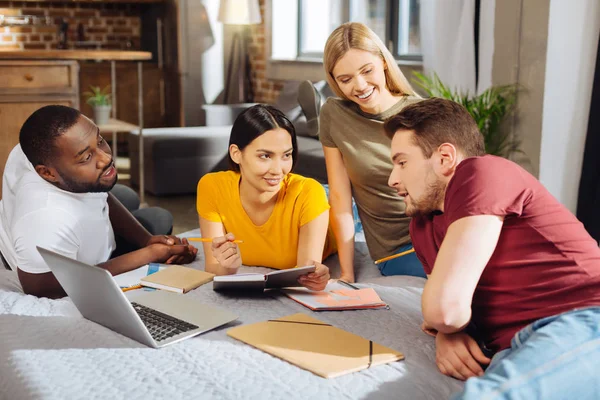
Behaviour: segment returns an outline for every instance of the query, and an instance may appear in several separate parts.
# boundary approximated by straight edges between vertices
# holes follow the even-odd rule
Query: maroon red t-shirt
[[[477,285],[472,302],[472,319],[480,331],[487,346],[496,351],[510,347],[510,341],[516,332],[535,320],[577,308],[600,304],[600,251],[598,245],[572,213],[557,201],[538,180],[516,164],[506,159],[487,155],[469,158],[460,163],[447,188],[443,214],[413,218],[410,227],[413,246],[427,273],[431,272],[448,227],[455,221],[464,217],[479,215],[496,215],[505,217],[497,246]]]

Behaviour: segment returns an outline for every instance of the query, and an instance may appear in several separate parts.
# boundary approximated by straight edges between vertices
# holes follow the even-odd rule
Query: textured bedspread
[[[444,399],[461,388],[461,383],[440,374],[435,365],[434,339],[421,332],[420,295],[424,280],[407,277],[377,278],[375,274],[365,273],[362,282],[374,288],[390,306],[390,310],[372,310],[314,313],[282,295],[238,296],[220,294],[212,291],[212,284],[205,285],[187,294],[201,302],[226,308],[240,316],[238,321],[218,329],[159,350],[151,349],[83,318],[69,299],[56,300],[40,299],[22,294],[15,273],[0,270],[0,391],[2,399],[196,399],[200,398],[219,399],[363,399],[370,398],[419,399]],[[237,324],[246,324],[284,316],[299,312],[305,313],[404,353],[406,360],[328,380],[319,377],[226,336],[226,330]],[[252,272],[267,271],[253,267]]]

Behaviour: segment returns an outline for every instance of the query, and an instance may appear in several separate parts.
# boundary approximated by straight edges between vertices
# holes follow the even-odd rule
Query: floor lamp
[[[253,94],[248,51],[248,34],[247,25],[256,24],[261,23],[260,8],[257,0],[221,0],[218,19],[222,23],[228,25],[240,25],[233,36],[229,56],[229,63],[225,79],[224,99],[224,103],[228,104],[235,103],[243,103],[253,101]],[[231,87],[237,84],[238,92],[238,97],[234,99],[231,98]]]

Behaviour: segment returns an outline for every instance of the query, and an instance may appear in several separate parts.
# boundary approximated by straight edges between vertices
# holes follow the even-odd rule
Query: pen
[[[129,286],[131,287],[122,288],[122,291],[125,292],[132,290],[139,289],[143,287],[141,284],[136,284],[138,285]]]
[[[338,280],[339,283],[349,287],[355,290],[359,290],[359,288],[347,282],[342,280]]]
[[[400,257],[414,252],[415,251],[414,248],[413,248],[406,251],[396,254],[379,259],[374,262],[376,264]]]
[[[190,238],[186,238],[191,241],[206,242],[211,242],[214,240],[211,238],[192,237]],[[243,241],[241,240],[233,240],[233,243],[243,243]]]

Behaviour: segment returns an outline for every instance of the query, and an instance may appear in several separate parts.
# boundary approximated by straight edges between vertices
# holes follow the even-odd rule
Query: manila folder
[[[306,370],[325,378],[332,378],[353,372],[404,359],[403,354],[346,331],[340,329],[302,313],[298,313],[286,317],[232,328],[226,333],[230,336]]]

